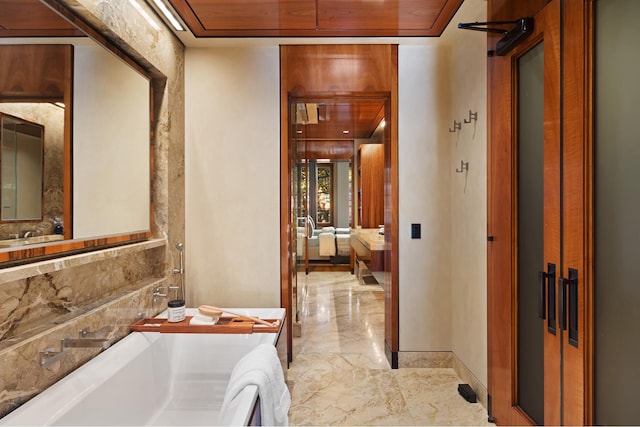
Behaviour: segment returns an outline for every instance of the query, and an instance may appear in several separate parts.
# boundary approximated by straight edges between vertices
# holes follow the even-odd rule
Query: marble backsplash
[[[68,349],[60,360],[44,368],[40,366],[40,352],[48,349],[59,350],[61,340],[65,338],[77,338],[80,331],[86,328],[94,332],[108,326],[107,338],[116,342],[129,333],[129,326],[136,321],[139,315],[152,316],[167,308],[165,299],[153,300],[152,293],[155,287],[169,285],[166,275],[166,242],[163,238],[150,241],[33,264],[27,267],[0,270],[0,327],[3,337],[0,341],[0,358],[3,362],[0,368],[0,416],[5,415],[99,353],[100,349]]]

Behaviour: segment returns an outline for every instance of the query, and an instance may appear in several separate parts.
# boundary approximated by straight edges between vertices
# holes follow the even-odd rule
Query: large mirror
[[[149,237],[151,226],[150,164],[151,112],[150,79],[105,48],[86,37],[62,38],[0,38],[0,49],[18,45],[71,46],[72,67],[66,83],[69,87],[70,102],[63,99],[0,93],[0,113],[3,119],[3,138],[0,167],[3,209],[0,224],[0,262],[34,256],[44,256],[64,250],[96,246],[98,238],[101,245]],[[19,171],[25,181],[40,182],[40,187],[29,190],[30,198],[41,200],[41,206],[27,213],[20,212],[11,217],[8,200],[22,195],[22,182],[9,182],[9,176],[18,172],[10,168],[18,161],[10,155],[11,126],[24,128],[26,122],[42,130],[41,145],[41,168],[30,173]],[[12,65],[4,56],[0,64],[0,76],[12,76],[6,69]],[[64,249],[50,249],[59,238],[68,241]],[[5,253],[23,250],[25,245],[30,249],[21,255]],[[33,250],[35,244],[44,250]],[[68,244],[70,239],[78,245]]]

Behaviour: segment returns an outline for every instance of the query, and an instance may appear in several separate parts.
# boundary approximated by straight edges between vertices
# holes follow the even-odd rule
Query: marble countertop
[[[371,229],[353,229],[351,235],[352,239],[356,239],[360,241],[365,247],[371,251],[383,251],[385,248],[385,236],[379,233],[379,228],[373,228]]]

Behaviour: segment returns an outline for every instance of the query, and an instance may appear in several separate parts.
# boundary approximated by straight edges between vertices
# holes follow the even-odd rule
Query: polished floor
[[[390,369],[384,354],[383,339],[383,291],[379,285],[359,285],[354,276],[347,272],[313,272],[308,275],[299,274],[300,294],[299,315],[302,321],[302,336],[293,338],[294,360],[289,369],[287,382],[293,399],[288,419],[291,425],[489,425],[486,411],[482,405],[468,403],[457,392],[458,384],[462,382],[452,368],[430,369],[410,368]]]

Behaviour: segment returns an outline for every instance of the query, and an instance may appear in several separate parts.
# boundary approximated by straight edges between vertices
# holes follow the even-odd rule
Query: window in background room
[[[316,224],[320,226],[331,226],[333,223],[333,207],[332,203],[333,187],[333,164],[329,163],[319,163],[317,167],[317,175],[316,198],[317,203]]]

